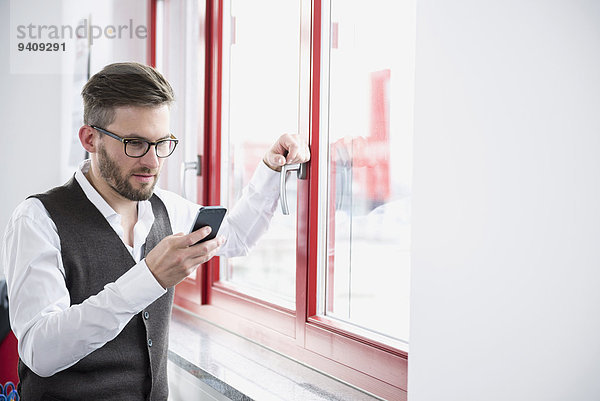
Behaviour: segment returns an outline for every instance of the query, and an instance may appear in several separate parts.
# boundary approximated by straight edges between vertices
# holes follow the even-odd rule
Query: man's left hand
[[[307,143],[298,134],[283,134],[265,155],[263,160],[267,166],[276,171],[281,171],[281,167],[286,164],[304,163],[310,160],[310,152]]]

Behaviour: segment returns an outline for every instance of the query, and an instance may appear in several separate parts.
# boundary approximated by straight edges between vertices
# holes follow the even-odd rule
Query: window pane
[[[320,305],[321,313],[403,341],[408,341],[410,262],[410,212],[412,161],[414,54],[415,34],[415,1],[375,0],[368,4],[355,0],[331,0],[330,18],[324,23],[330,30],[329,44],[323,57],[330,70],[324,73],[325,108],[323,114],[327,124],[322,124],[321,132],[328,140],[321,141],[322,153],[328,153],[327,164],[320,167],[329,171],[324,178],[328,183],[326,213],[327,238],[324,247],[326,253],[320,275],[322,281]]]
[[[224,51],[223,80],[222,167],[222,203],[230,207],[241,197],[241,192],[264,154],[282,133],[296,133],[298,125],[298,100],[300,4],[293,1],[263,0],[253,1],[233,0],[224,4],[223,47]],[[290,204],[290,215],[284,217],[278,209],[268,232],[247,257],[221,259],[220,279],[240,291],[281,305],[291,309],[295,309],[296,227],[295,205],[296,199],[296,185],[294,174],[288,176],[288,200]]]

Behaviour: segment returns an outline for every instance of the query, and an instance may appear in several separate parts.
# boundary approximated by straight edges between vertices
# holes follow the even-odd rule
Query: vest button
[[[152,347],[152,340],[150,339],[148,339],[148,346],[151,347]]]
[[[148,311],[144,311],[144,315],[143,313],[144,319],[148,320],[149,318],[149,313]]]

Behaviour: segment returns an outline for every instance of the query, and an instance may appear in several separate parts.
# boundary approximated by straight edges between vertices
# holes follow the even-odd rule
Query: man
[[[11,324],[19,343],[19,391],[23,400],[167,400],[168,391],[166,374],[169,320],[173,297],[173,288],[200,265],[216,255],[232,256],[244,254],[266,229],[277,203],[278,171],[286,163],[300,163],[309,160],[308,146],[295,135],[283,135],[264,156],[243,196],[226,218],[217,238],[192,246],[209,233],[206,228],[187,234],[199,207],[173,193],[155,188],[164,160],[173,153],[178,141],[169,133],[169,107],[174,98],[169,83],[155,69],[136,63],[116,63],[108,66],[92,77],[83,89],[84,123],[79,132],[79,141],[90,155],[67,184],[27,199],[17,207],[7,227],[1,257],[8,283]]]

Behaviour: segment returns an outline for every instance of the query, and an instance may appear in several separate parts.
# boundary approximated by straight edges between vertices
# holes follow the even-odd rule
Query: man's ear
[[[88,125],[83,125],[79,131],[79,138],[82,145],[87,152],[91,154],[97,152],[97,146],[96,141],[97,137],[96,132],[93,128]]]

